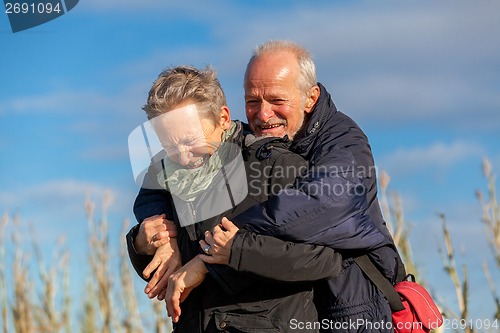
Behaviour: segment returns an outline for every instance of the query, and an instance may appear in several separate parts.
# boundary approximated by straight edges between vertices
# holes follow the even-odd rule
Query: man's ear
[[[305,110],[303,110],[307,113],[310,113],[318,100],[320,95],[320,89],[318,85],[314,85],[307,93],[307,97],[305,105]]]
[[[223,130],[226,130],[230,128],[230,124],[231,120],[230,115],[230,111],[228,107],[226,106],[222,106],[221,109],[219,117],[219,124]]]

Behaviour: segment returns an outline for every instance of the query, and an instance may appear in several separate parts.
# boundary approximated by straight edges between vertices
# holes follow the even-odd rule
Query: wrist
[[[147,244],[144,243],[146,242],[141,242],[142,239],[139,236],[140,225],[137,225],[133,227],[132,232],[132,242],[135,252],[141,255],[150,255],[147,251]]]
[[[195,260],[196,264],[196,267],[199,272],[203,274],[208,274],[209,271],[208,270],[206,266],[206,263],[202,260],[200,256],[202,254],[198,254],[197,256],[192,259]]]

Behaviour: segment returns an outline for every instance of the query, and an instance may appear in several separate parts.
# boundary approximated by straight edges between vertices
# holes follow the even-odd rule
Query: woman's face
[[[188,104],[183,106],[169,111],[151,120],[153,126],[161,143],[169,158],[173,161],[178,163],[184,167],[191,169],[201,167],[215,151],[221,142],[222,134],[225,129],[229,128],[230,119],[229,116],[229,110],[225,106],[221,112],[218,124],[211,119],[200,116],[200,113],[196,104]]]

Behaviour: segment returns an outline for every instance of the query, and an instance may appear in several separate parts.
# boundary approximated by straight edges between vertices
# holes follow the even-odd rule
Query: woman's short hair
[[[149,92],[147,102],[143,108],[149,119],[153,118],[181,106],[192,103],[196,104],[203,115],[217,122],[222,107],[226,105],[226,98],[216,74],[215,70],[208,66],[203,70],[190,66],[183,65],[166,69],[162,71],[153,85]]]

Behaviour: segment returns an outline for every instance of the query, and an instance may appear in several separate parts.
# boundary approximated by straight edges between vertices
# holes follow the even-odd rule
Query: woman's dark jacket
[[[287,279],[286,282],[261,277],[249,272],[238,272],[229,267],[220,265],[207,265],[210,273],[200,287],[195,288],[181,305],[182,313],[180,320],[175,326],[175,332],[291,332],[289,321],[293,318],[303,322],[317,322],[317,315],[313,300],[312,285],[311,281],[335,275],[340,271],[341,256],[331,249],[316,245],[287,243],[271,237],[266,243],[266,250],[271,254],[266,260],[266,265],[276,272],[287,270],[287,274],[293,275],[293,279]],[[306,167],[306,162],[298,155],[288,151],[289,143],[286,139],[265,138],[246,145],[243,154],[249,187],[249,194],[246,199],[231,210],[213,218],[190,226],[201,240],[205,231],[210,230],[221,221],[222,215],[232,219],[250,207],[267,200],[269,193],[277,189],[291,186],[300,171]],[[141,188],[134,205],[134,212],[139,223],[147,217],[164,213],[177,224],[178,233],[177,240],[184,264],[201,252],[197,241],[190,238],[188,230],[180,227],[172,204],[170,195],[167,191]],[[134,267],[140,276],[152,257],[138,254],[133,247],[133,240],[138,230],[136,225],[127,236],[129,254]],[[242,144],[244,136],[241,130],[234,138],[235,143]],[[294,330],[294,332],[318,332],[317,328],[308,330]],[[159,171],[152,169],[148,170],[148,175],[155,176]],[[296,252],[304,253],[300,258],[296,258]],[[295,268],[289,266],[289,262],[294,262]],[[249,260],[259,262],[258,257]],[[290,248],[297,249],[289,252]]]

